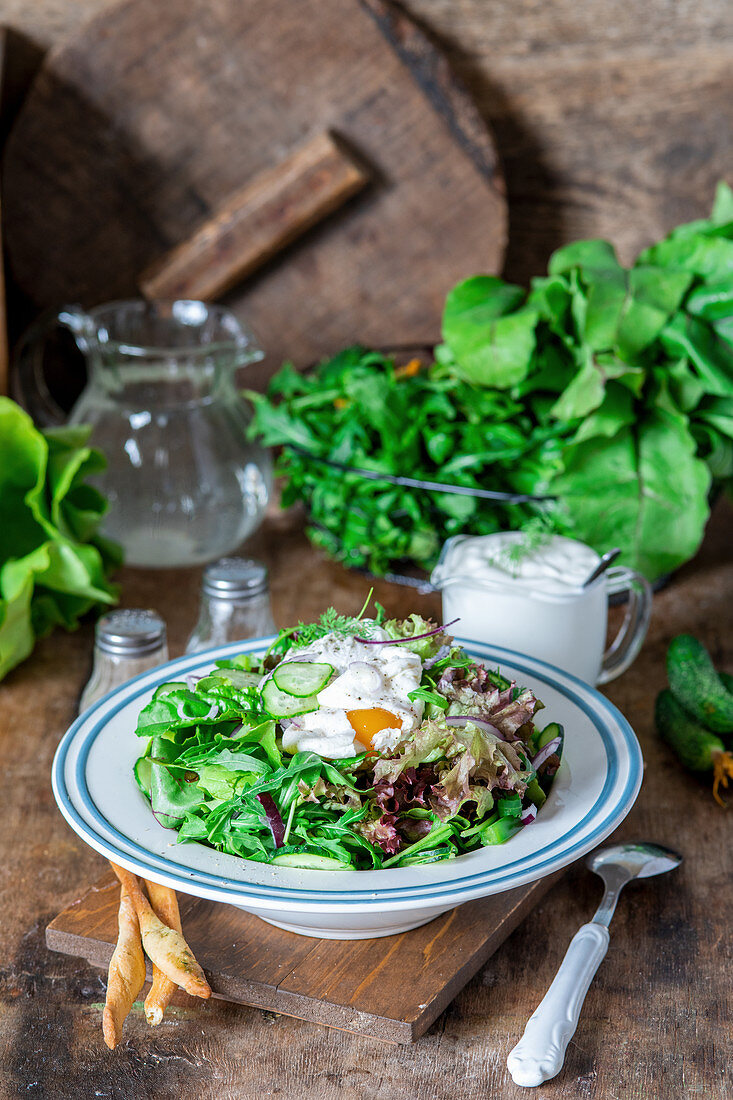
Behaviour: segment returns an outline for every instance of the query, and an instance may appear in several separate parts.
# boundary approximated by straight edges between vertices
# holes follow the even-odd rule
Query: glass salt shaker
[[[186,647],[186,653],[193,653],[232,641],[273,634],[276,630],[271,610],[267,569],[262,563],[252,559],[226,557],[208,566],[204,571],[199,619]]]
[[[81,695],[79,713],[83,712],[105,694],[139,674],[168,661],[168,652],[165,622],[157,612],[149,609],[123,609],[110,612],[97,621],[95,633],[94,662],[91,676]]]

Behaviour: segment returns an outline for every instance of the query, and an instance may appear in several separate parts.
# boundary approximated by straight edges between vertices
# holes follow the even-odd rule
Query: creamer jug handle
[[[22,335],[14,350],[11,368],[12,396],[31,416],[36,424],[42,427],[57,426],[67,422],[67,413],[58,403],[49,389],[45,368],[47,343],[50,335],[59,326],[67,328],[71,332],[80,351],[86,356],[90,352],[95,332],[94,323],[80,305],[63,305],[59,310],[48,311],[40,315]]]
[[[596,682],[600,685],[613,680],[626,670],[636,657],[642,645],[647,632],[651,615],[653,595],[651,586],[644,576],[630,569],[618,566],[610,568],[607,573],[607,590],[609,595],[628,593],[628,599],[623,623],[616,637],[604,654],[600,673]]]

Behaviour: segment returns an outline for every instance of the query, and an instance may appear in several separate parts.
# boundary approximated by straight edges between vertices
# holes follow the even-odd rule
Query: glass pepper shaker
[[[267,569],[260,561],[227,556],[209,565],[203,574],[201,604],[199,618],[186,646],[186,653],[193,653],[232,641],[272,634],[276,630],[271,610]]]
[[[94,662],[91,676],[81,695],[79,711],[83,712],[105,694],[137,675],[168,661],[168,652],[165,622],[157,612],[149,609],[123,609],[110,612],[97,621],[95,633]]]

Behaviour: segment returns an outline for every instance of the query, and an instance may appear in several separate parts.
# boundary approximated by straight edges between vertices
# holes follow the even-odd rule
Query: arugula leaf
[[[408,698],[412,701],[420,699],[437,708],[439,712],[447,710],[449,704],[447,698],[436,691],[421,686],[408,693]]]

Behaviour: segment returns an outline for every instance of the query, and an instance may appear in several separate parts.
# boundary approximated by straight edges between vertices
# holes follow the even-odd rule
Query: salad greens
[[[561,759],[563,732],[556,723],[539,732],[533,720],[542,706],[532,692],[475,663],[442,629],[414,615],[406,620],[365,619],[339,616],[331,609],[315,624],[305,624],[281,633],[264,658],[244,656],[221,662],[206,676],[162,685],[140,713],[136,733],[148,742],[134,769],[136,780],[160,825],[178,831],[178,842],[198,841],[249,860],[296,867],[369,869],[433,862],[505,841],[536,818]],[[410,695],[427,701],[421,724],[389,749],[361,751],[350,757],[330,760],[312,751],[284,752],[281,735],[289,720],[268,712],[262,682],[289,665],[305,677],[314,666],[300,657],[305,640],[319,638],[365,637],[364,645],[404,645],[419,656],[422,667],[420,687]],[[381,642],[371,638],[381,629]]]
[[[447,297],[435,362],[426,368],[398,368],[389,356],[352,347],[303,376],[287,365],[273,380],[266,396],[249,394],[256,408],[252,431],[266,443],[283,446],[280,470],[286,479],[282,503],[306,502],[312,539],[346,564],[383,572],[406,561],[431,569],[443,540],[458,531],[475,534],[520,527],[540,513],[560,532],[580,539],[601,552],[618,544],[625,562],[654,579],[686,561],[700,545],[712,491],[733,481],[733,190],[720,183],[710,218],[680,226],[625,269],[605,240],[578,241],[553,253],[545,276],[533,279],[528,292],[491,275],[463,280]],[[555,501],[492,504],[467,496],[417,490],[338,470],[328,463],[468,487],[554,497]]]
[[[69,630],[76,627],[81,616],[99,604],[108,605],[116,602],[116,591],[106,576],[121,561],[118,548],[96,532],[107,505],[106,500],[84,480],[105,467],[102,454],[86,445],[89,429],[83,427],[61,428],[39,432],[28,415],[9,399],[0,396],[0,635],[0,678],[31,653],[35,640],[59,624]]]
[[[287,364],[272,380],[266,396],[249,392],[255,411],[251,432],[267,445],[283,445],[278,471],[285,479],[282,501],[284,507],[303,500],[308,508],[310,539],[343,563],[381,573],[407,560],[429,570],[437,559],[443,540],[465,530],[481,535],[517,525],[543,509],[542,504],[487,504],[472,496],[431,492],[363,478],[359,473],[337,471],[319,459],[386,474],[450,483],[472,490],[484,488],[526,493],[547,482],[558,461],[562,432],[553,424],[538,424],[511,394],[472,385],[435,367],[414,372],[403,372],[389,356],[354,346],[305,375]]]

